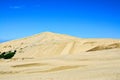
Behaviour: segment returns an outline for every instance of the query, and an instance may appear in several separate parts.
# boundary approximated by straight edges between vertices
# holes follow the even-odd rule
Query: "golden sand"
[[[65,35],[57,34],[49,32],[44,32],[46,33],[43,33],[28,37],[3,43],[0,44],[0,52],[3,52],[13,50],[17,50],[17,52],[15,56],[11,59],[3,60],[2,58],[0,61],[0,80],[120,80],[120,40],[110,39],[85,39],[73,37]]]

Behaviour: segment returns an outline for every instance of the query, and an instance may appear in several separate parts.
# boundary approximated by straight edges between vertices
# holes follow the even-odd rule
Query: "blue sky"
[[[0,0],[0,39],[1,41],[15,39],[24,37],[39,33],[48,31],[58,33],[66,34],[78,37],[85,38],[120,38],[120,0]]]

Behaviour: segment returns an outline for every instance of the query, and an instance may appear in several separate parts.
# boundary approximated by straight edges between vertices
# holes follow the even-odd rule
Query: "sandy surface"
[[[15,56],[11,59],[6,60],[2,59],[0,59],[0,80],[120,80],[120,40],[106,39],[81,39],[65,35],[51,33],[47,32],[48,33],[44,33],[25,38],[12,41],[0,44],[0,52],[2,52],[12,50],[17,50],[17,52]]]

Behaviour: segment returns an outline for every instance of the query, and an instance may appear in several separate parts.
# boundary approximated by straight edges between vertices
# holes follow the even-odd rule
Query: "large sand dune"
[[[120,40],[110,39],[87,39],[77,38],[65,35],[57,34],[49,32],[45,32],[45,33],[38,34],[33,36],[21,39],[11,41],[3,43],[0,44],[0,52],[3,52],[13,50],[17,50],[17,52],[15,56],[11,59],[6,60],[2,59],[0,61],[0,80],[120,80]]]

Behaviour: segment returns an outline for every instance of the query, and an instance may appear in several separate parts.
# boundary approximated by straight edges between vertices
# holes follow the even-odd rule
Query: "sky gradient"
[[[70,35],[83,38],[120,38],[120,0],[0,0],[0,41],[16,39],[33,35],[33,34],[37,34],[42,32],[46,32],[46,31]]]

